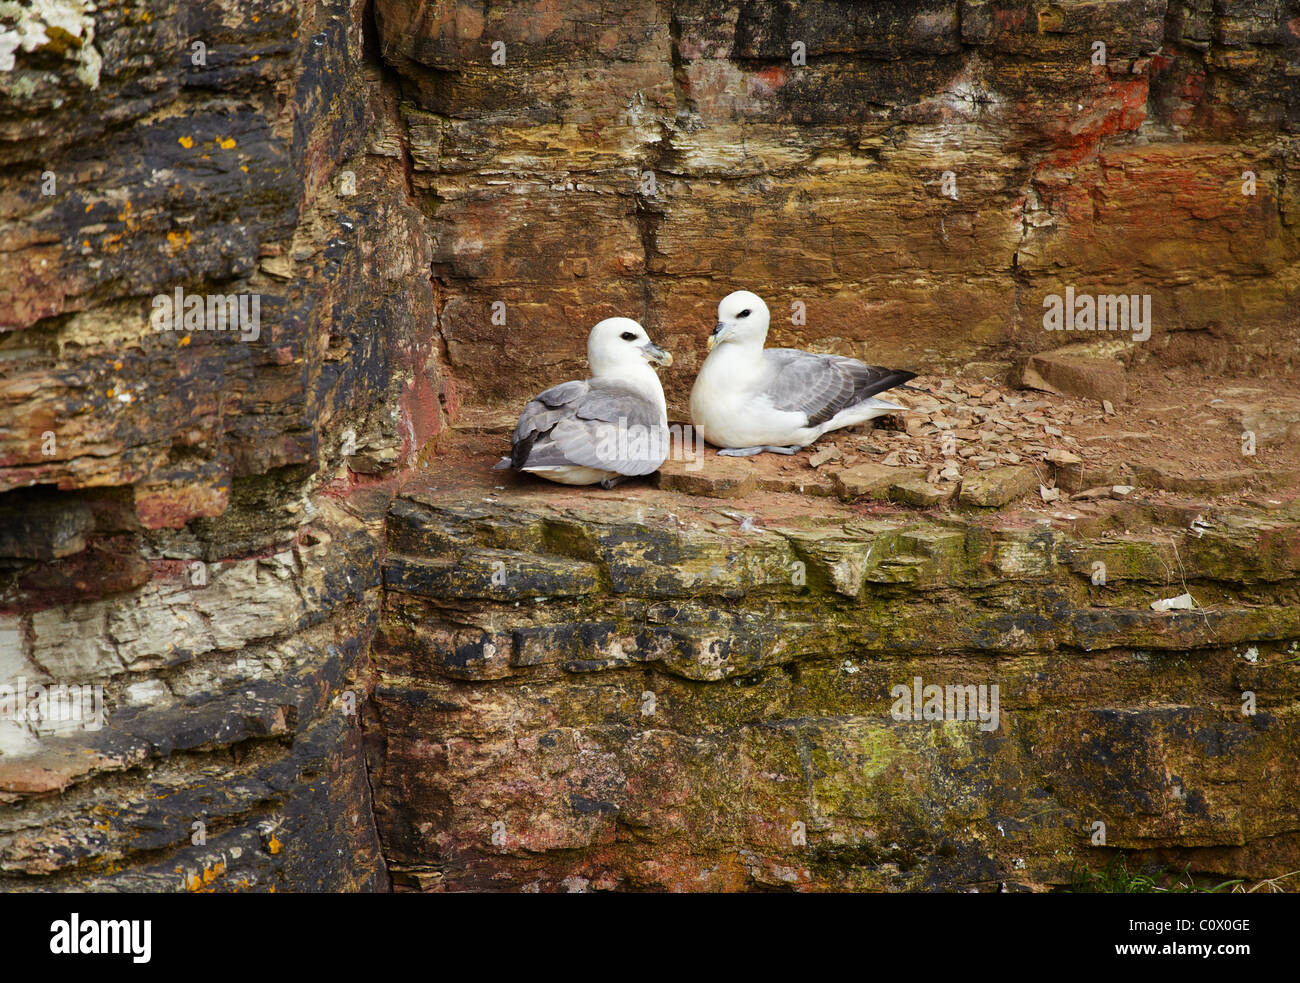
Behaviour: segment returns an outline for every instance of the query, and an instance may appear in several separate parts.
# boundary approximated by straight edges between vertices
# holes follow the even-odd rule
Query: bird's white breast
[[[787,435],[791,428],[804,422],[804,415],[775,410],[761,392],[764,370],[761,348],[754,352],[736,344],[724,344],[709,354],[701,368],[692,391],[690,404],[693,423],[709,442],[721,447],[744,447],[773,442]]]

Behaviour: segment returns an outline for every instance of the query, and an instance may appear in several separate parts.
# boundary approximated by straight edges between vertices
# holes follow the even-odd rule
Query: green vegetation
[[[1157,868],[1149,872],[1129,871],[1123,857],[1114,857],[1101,872],[1076,864],[1072,869],[1069,893],[1218,893],[1231,889],[1236,890],[1246,882],[1240,879],[1230,880],[1211,886],[1198,883],[1189,873],[1189,865],[1174,878],[1165,867]]]

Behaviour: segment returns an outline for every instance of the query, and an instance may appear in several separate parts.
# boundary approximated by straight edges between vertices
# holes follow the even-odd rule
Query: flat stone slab
[[[836,491],[840,498],[847,501],[864,497],[895,501],[894,489],[913,481],[924,480],[924,470],[919,468],[897,467],[868,462],[842,470],[834,475]]]
[[[957,491],[957,484],[951,482],[939,484],[931,483],[922,478],[915,478],[895,483],[890,487],[889,493],[891,500],[916,507],[926,508],[935,506],[952,499]]]
[[[666,461],[656,474],[655,483],[658,488],[684,494],[726,499],[742,497],[751,493],[758,487],[755,466],[745,459],[707,454],[703,460],[694,462]]]

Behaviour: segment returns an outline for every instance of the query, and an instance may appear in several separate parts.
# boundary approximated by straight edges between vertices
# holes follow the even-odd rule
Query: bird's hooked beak
[[[719,344],[726,340],[730,335],[731,330],[729,325],[723,322],[719,321],[716,325],[714,330],[707,341],[707,348],[710,352]]]
[[[648,342],[647,344],[641,347],[641,352],[648,362],[664,367],[668,367],[672,365],[673,359],[671,353],[659,347],[652,342]]]

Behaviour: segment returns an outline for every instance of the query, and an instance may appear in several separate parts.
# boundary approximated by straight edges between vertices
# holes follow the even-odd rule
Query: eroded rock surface
[[[1054,295],[1150,297],[1151,339],[1136,345],[1137,324],[1088,334],[1139,362],[1154,357],[1271,374],[1292,359],[1297,291],[1296,125],[1300,117],[1300,8],[1293,2],[1247,7],[1149,0],[1047,4],[1002,0],[894,4],[575,0],[541,8],[530,2],[379,0],[375,16],[384,57],[403,78],[403,124],[411,144],[412,182],[432,215],[447,353],[471,411],[494,420],[519,396],[583,368],[585,330],[602,316],[629,313],[680,356],[666,379],[670,402],[683,408],[719,298],[738,286],[759,292],[773,310],[773,344],[819,348],[932,371],[990,356],[1055,349],[1079,336],[1044,329],[1044,300]],[[517,343],[521,334],[549,339],[545,350]]]
[[[360,890],[419,889],[977,888],[1060,884],[1072,859],[1122,848],[1255,879],[1296,869],[1296,621],[1295,404],[1300,6],[1295,3],[934,1],[920,3],[523,0],[144,0],[127,6],[53,0],[0,13],[0,680],[57,694],[36,714],[0,718],[0,887],[6,890]],[[607,495],[516,482],[485,471],[524,395],[582,372],[585,331],[602,316],[633,315],[679,357],[664,384],[680,419],[718,297],[742,285],[768,298],[774,343],[848,354],[962,380],[930,391],[893,430],[828,440],[817,467],[706,463]],[[889,688],[915,680],[1000,687],[999,726],[891,719]],[[258,298],[257,331],[155,330],[158,301],[185,295]],[[1152,311],[1150,325],[1083,334],[1044,330],[1044,302],[1073,290],[1109,310]],[[1009,371],[1040,353],[1038,379],[1061,392],[1011,396]],[[1155,613],[1149,603],[1191,591],[1198,608]],[[965,484],[998,487],[963,503]]]
[[[1175,855],[1203,874],[1277,876],[1293,868],[1300,842],[1293,768],[1300,738],[1295,722],[1300,506],[1220,511],[1207,532],[1196,510],[1117,501],[1085,524],[1030,515],[854,509],[782,494],[717,502],[654,490],[558,497],[536,482],[454,489],[431,475],[412,481],[390,507],[385,603],[375,650],[375,708],[385,740],[371,751],[380,832],[398,884],[449,889],[568,889],[574,884],[621,889],[711,890],[782,886],[822,889],[1035,889],[1068,882],[1071,864],[1094,857],[1094,823],[1105,823],[1105,845]],[[893,687],[971,687],[971,720],[896,719]],[[1149,603],[1190,589],[1197,609],[1156,613]],[[979,686],[998,688],[997,720],[975,717]]]

